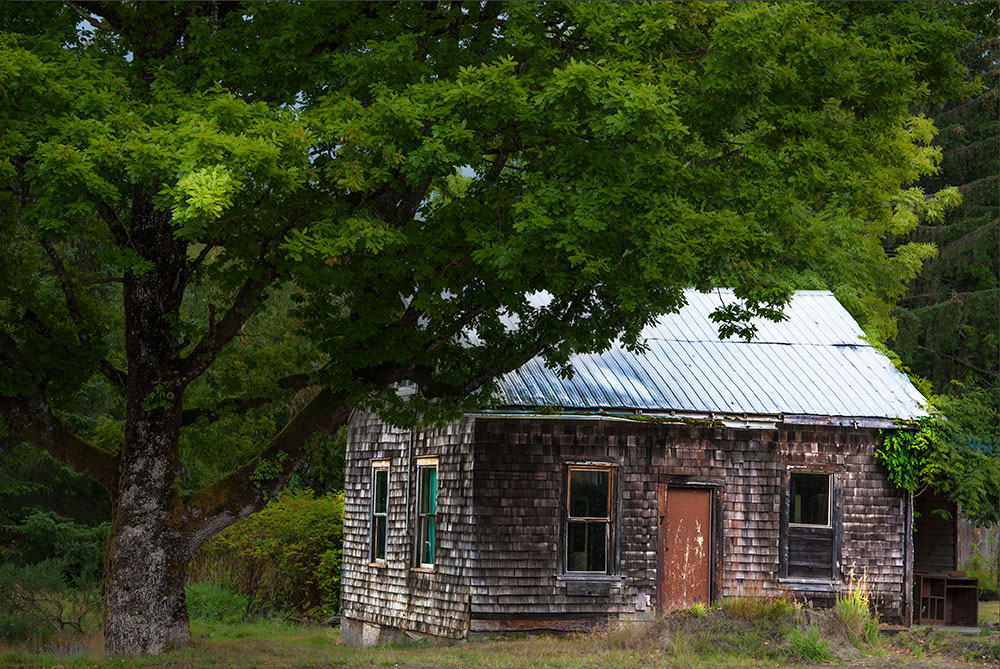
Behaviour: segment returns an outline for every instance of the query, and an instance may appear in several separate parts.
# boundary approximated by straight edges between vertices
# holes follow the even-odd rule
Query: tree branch
[[[179,379],[183,385],[187,385],[205,371],[213,362],[219,351],[238,334],[242,327],[259,306],[262,295],[277,276],[277,269],[269,263],[264,262],[262,256],[263,270],[258,278],[248,278],[241,287],[229,309],[219,322],[215,322],[213,312],[208,331],[202,338],[189,355],[180,362]]]
[[[915,348],[933,353],[933,354],[944,358],[966,367],[984,375],[992,377],[1000,377],[1000,375],[995,371],[983,368],[975,365],[965,360],[959,358],[931,348],[922,346],[915,346]]]
[[[118,463],[114,456],[91,445],[70,432],[53,414],[40,389],[36,387],[11,396],[0,396],[0,416],[11,431],[25,440],[48,450],[53,456],[82,473],[91,477],[110,492],[118,482]],[[0,363],[9,368],[30,372],[15,342],[7,333],[0,329]]]
[[[117,485],[118,473],[118,462],[114,456],[88,443],[69,431],[52,413],[48,405],[38,391],[17,397],[0,397],[0,410],[8,427],[27,441],[44,448],[54,457],[93,479],[110,492]]]
[[[324,389],[307,404],[264,449],[257,457],[216,483],[186,498],[181,529],[191,538],[192,550],[216,532],[262,508],[269,498],[279,491],[306,457],[310,446],[332,435],[349,420],[352,410],[346,401],[346,396]]]
[[[213,409],[201,409],[197,408],[185,409],[182,414],[182,427],[188,427],[203,418],[213,421],[219,420],[223,415],[232,413],[241,414],[252,409],[262,407],[277,400],[273,397],[232,397],[221,400]],[[277,380],[272,384],[283,390],[301,390],[311,385],[310,374],[292,374]]]
[[[41,239],[40,243],[52,262],[54,269],[53,274],[59,277],[66,302],[67,310],[77,329],[77,335],[83,348],[92,353],[96,353],[92,340],[84,322],[76,295],[70,280],[70,276],[50,240]],[[108,360],[102,360],[97,369],[111,382],[122,389],[127,391],[127,378],[125,372],[117,369]]]
[[[96,28],[103,31],[111,31],[113,30],[111,26],[88,14],[82,10],[73,2],[67,2],[66,4],[78,15]]]

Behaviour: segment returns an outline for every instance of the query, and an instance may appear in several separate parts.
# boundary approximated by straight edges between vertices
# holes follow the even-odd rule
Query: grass
[[[747,596],[725,597],[720,604],[721,610],[733,618],[750,622],[777,622],[787,618],[794,614],[796,608],[795,604],[785,599],[777,598]]]
[[[803,630],[797,627],[792,630],[788,638],[788,658],[796,661],[813,663],[820,662],[826,662],[832,659],[829,642],[823,640],[817,627],[811,623]]]
[[[588,667],[737,667],[799,663],[823,663],[837,658],[864,661],[848,641],[832,642],[839,631],[833,612],[808,611],[783,600],[748,602],[736,598],[698,614],[689,609],[676,611],[652,623],[626,623],[602,632],[556,636],[521,636],[456,643],[393,645],[370,648],[348,648],[341,643],[338,630],[319,626],[261,620],[251,623],[193,618],[190,646],[156,658],[104,659],[99,634],[88,635],[75,643],[84,650],[70,653],[36,652],[0,647],[0,666],[118,667],[123,666],[216,666],[301,667],[338,665],[365,666],[553,667],[570,669]],[[934,630],[911,630],[882,645],[894,663],[959,661],[995,664],[997,636],[961,637]],[[230,617],[237,607],[215,606],[220,618]],[[855,655],[841,655],[845,647]]]
[[[983,625],[988,622],[1000,623],[1000,601],[992,601],[990,602],[979,602],[979,624]]]

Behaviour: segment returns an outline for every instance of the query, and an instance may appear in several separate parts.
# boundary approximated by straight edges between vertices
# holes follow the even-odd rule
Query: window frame
[[[434,569],[437,563],[436,552],[438,530],[437,523],[438,471],[438,457],[422,457],[417,459],[416,466],[416,491],[415,506],[416,530],[414,540],[415,549],[414,554],[414,566],[423,569]],[[433,512],[428,513],[421,510],[424,493],[424,470],[434,469]],[[430,561],[424,561],[424,540],[425,528],[430,518],[431,530]]]
[[[385,564],[388,551],[388,512],[389,508],[390,464],[389,460],[375,460],[371,461],[370,522],[369,551],[370,563],[379,564]],[[378,512],[376,503],[377,487],[377,477],[380,472],[385,472],[385,512]],[[378,519],[381,519],[384,530],[384,538],[381,557],[378,556]]]
[[[569,577],[591,577],[612,576],[616,574],[618,566],[616,522],[618,515],[616,488],[617,484],[616,465],[612,463],[598,462],[574,462],[565,464],[565,492],[562,502],[562,508],[560,564],[562,574]],[[570,523],[603,523],[605,527],[605,568],[599,571],[570,570],[569,565],[569,531]],[[571,480],[573,471],[602,471],[608,474],[607,507],[607,517],[571,516]]]
[[[811,584],[810,588],[828,591],[841,577],[842,504],[843,492],[838,484],[840,475],[843,471],[843,466],[839,465],[835,466],[818,464],[787,463],[782,478],[779,537],[779,581],[792,583]],[[819,525],[790,522],[792,511],[791,485],[792,475],[805,474],[823,475],[828,477],[828,525]],[[796,539],[791,536],[797,531],[811,531],[818,532],[829,532],[832,545],[830,560],[830,576],[790,574],[790,548]]]
[[[832,472],[792,470],[788,474],[788,484],[789,496],[788,503],[789,507],[787,510],[789,527],[822,528],[833,529],[833,498],[834,476]],[[798,475],[825,476],[827,480],[826,495],[826,514],[827,524],[804,523],[791,521],[793,499],[791,493],[792,481],[792,477]]]

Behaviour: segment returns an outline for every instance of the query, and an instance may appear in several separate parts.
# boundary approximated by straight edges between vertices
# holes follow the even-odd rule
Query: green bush
[[[828,642],[820,638],[820,632],[811,622],[804,631],[797,626],[789,633],[787,651],[790,659],[798,661],[812,663],[829,661],[832,657]]]
[[[329,493],[316,498],[310,489],[283,493],[270,502],[264,509],[218,534],[199,550],[192,564],[190,580],[230,584],[235,592],[246,597],[245,618],[268,611],[289,611],[319,620],[338,612],[343,528],[343,493]]]

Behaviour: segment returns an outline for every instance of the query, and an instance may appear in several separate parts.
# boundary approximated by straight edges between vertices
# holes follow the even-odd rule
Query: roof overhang
[[[904,429],[908,426],[893,419],[878,417],[826,416],[799,414],[740,414],[720,412],[654,411],[623,408],[618,409],[531,407],[506,407],[497,409],[472,412],[467,416],[486,418],[508,418],[599,420],[713,426],[741,429],[764,430],[775,430],[782,426],[792,425],[857,428]]]

